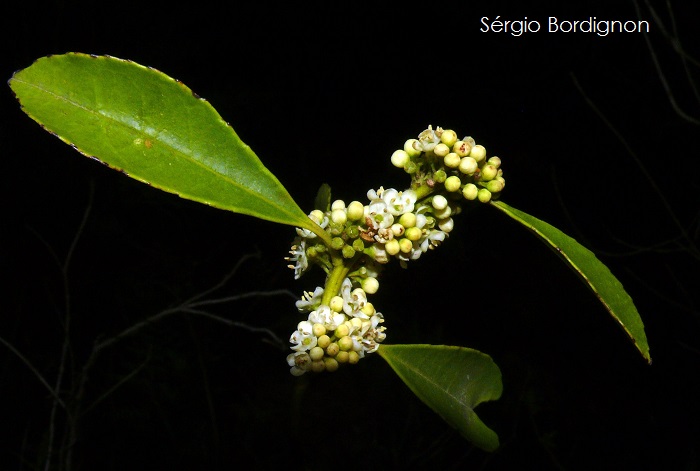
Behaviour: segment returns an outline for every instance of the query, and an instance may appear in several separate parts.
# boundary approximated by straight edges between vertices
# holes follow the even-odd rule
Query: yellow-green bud
[[[325,349],[328,348],[331,343],[330,337],[329,336],[324,334],[318,337],[317,344],[320,347]]]
[[[483,146],[479,145],[474,145],[476,146],[473,146],[469,155],[474,158],[477,162],[480,162],[484,160],[486,156],[486,150]]]
[[[405,232],[405,227],[399,223],[396,223],[391,226],[391,230],[395,238],[396,237],[401,237]]]
[[[363,324],[363,320],[359,318],[355,317],[353,317],[349,322],[354,329],[358,329],[361,328]]]
[[[447,155],[450,151],[449,147],[443,143],[441,142],[436,145],[433,150],[434,154],[439,157],[443,157]]]
[[[338,370],[339,366],[339,364],[337,360],[333,358],[329,358],[327,357],[323,359],[325,366],[326,371],[330,372],[334,372]]]
[[[347,215],[348,219],[352,221],[356,221],[364,218],[364,205],[358,201],[352,201],[348,206],[347,211]]]
[[[441,220],[438,225],[439,229],[446,233],[448,233],[452,231],[454,227],[454,220],[451,218],[448,218]]]
[[[318,323],[314,323],[312,327],[312,331],[315,336],[318,337],[325,335],[326,331],[326,329],[323,324]]]
[[[487,183],[487,187],[486,188],[492,193],[498,193],[503,190],[504,184],[501,180],[495,179],[497,180],[492,180]]]
[[[391,157],[391,162],[394,166],[398,168],[403,168],[410,161],[410,157],[408,153],[404,150],[396,150]]]
[[[416,157],[422,152],[414,147],[414,144],[418,142],[417,139],[410,139],[406,141],[405,141],[403,150],[411,157]]]
[[[345,233],[350,239],[354,239],[358,237],[359,235],[359,230],[357,226],[355,225],[350,225],[352,226],[347,226],[345,229]]]
[[[377,292],[379,285],[378,280],[374,277],[368,277],[363,279],[361,283],[363,290],[368,294],[373,294]]]
[[[311,371],[315,373],[320,373],[324,371],[325,369],[325,364],[321,359],[314,361],[311,362]]]
[[[344,303],[343,298],[339,296],[335,296],[330,300],[330,304],[329,306],[331,310],[337,313],[339,313],[343,311],[343,307]]]
[[[332,357],[336,356],[340,351],[340,349],[339,345],[335,342],[331,343],[330,342],[326,348],[325,347],[326,354]]]
[[[349,357],[349,353],[345,351],[339,351],[335,357],[335,358],[338,362],[339,363],[348,363]]]
[[[358,353],[354,351],[350,351],[352,352],[348,352],[348,363],[351,364],[356,364],[359,362],[360,358]]]
[[[500,158],[496,156],[493,156],[489,158],[487,162],[497,168],[499,168],[501,164],[501,160]]]
[[[493,179],[497,176],[498,172],[498,169],[492,165],[491,164],[487,164],[482,168],[481,175],[481,181],[488,181]]]
[[[340,237],[334,237],[331,241],[331,246],[334,250],[338,250],[342,249],[345,244],[344,240]]]
[[[460,172],[467,175],[471,175],[475,172],[478,167],[477,161],[472,157],[465,157],[460,160],[458,167]]]
[[[396,255],[400,250],[400,248],[399,243],[397,239],[393,239],[388,241],[387,241],[384,248],[385,248],[386,253],[390,255]]]
[[[417,221],[416,215],[413,213],[404,213],[399,219],[399,223],[407,229],[415,226]]]
[[[446,172],[442,169],[439,169],[433,173],[433,178],[436,182],[441,183],[442,183],[446,180],[447,176]]]
[[[332,202],[331,206],[331,210],[344,209],[346,208],[345,203],[343,200],[336,200]]]
[[[352,338],[346,335],[338,340],[338,345],[341,351],[351,351],[354,345]]]
[[[349,259],[355,256],[355,251],[353,247],[348,245],[344,245],[342,249],[342,254],[344,258]]]
[[[319,222],[323,221],[324,215],[323,211],[319,210],[313,210],[310,214],[311,218]]]
[[[454,192],[459,191],[459,190],[461,186],[461,181],[459,177],[454,175],[447,178],[444,183],[445,187],[445,189],[449,192]]]
[[[481,188],[478,192],[477,196],[480,202],[485,203],[489,202],[491,198],[492,194],[489,190],[485,188]]]
[[[454,152],[449,152],[444,158],[444,163],[446,167],[452,168],[456,168],[460,165],[461,158],[458,154]]]
[[[413,247],[413,242],[410,240],[406,238],[402,238],[399,242],[401,252],[404,253],[409,253],[412,251]]]
[[[448,148],[452,148],[457,141],[457,135],[454,130],[449,129],[447,130],[443,130],[441,137],[440,135],[441,141],[441,142],[445,144]]]
[[[362,308],[361,309],[362,312],[370,317],[375,314],[376,310],[371,302],[366,302]]]
[[[437,218],[441,220],[447,218],[452,214],[452,210],[450,206],[446,206],[446,207],[440,210],[436,210],[435,215]]]
[[[339,338],[344,337],[348,335],[350,330],[348,326],[344,324],[340,324],[336,329],[335,332],[335,336]]]
[[[353,241],[352,245],[353,249],[357,252],[362,252],[365,248],[365,246],[363,240],[359,238],[358,238]]]
[[[325,353],[323,348],[317,346],[313,348],[309,351],[309,355],[313,362],[314,361],[322,359]]]
[[[347,219],[347,215],[345,209],[334,209],[331,214],[331,218],[333,222],[340,225],[344,225],[346,223]]]
[[[469,183],[464,186],[462,193],[465,199],[470,200],[475,200],[477,197],[478,191],[478,187],[472,183]]]
[[[422,230],[417,227],[414,226],[407,229],[405,234],[406,238],[410,241],[416,241],[420,239],[422,235]]]
[[[414,163],[415,162],[409,161],[404,168],[405,172],[411,174],[415,173],[419,170],[419,166]]]

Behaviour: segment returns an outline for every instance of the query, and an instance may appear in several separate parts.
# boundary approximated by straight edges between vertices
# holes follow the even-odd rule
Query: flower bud
[[[406,238],[410,241],[418,241],[422,236],[422,230],[417,227],[414,226],[407,229],[405,234]]]
[[[349,353],[345,351],[339,351],[335,357],[338,363],[348,363],[349,359]]]
[[[436,145],[433,150],[434,154],[439,157],[444,157],[450,152],[450,148],[445,144],[441,142]]]
[[[499,168],[501,164],[501,160],[500,158],[496,156],[493,156],[489,158],[487,162],[497,168]]]
[[[374,277],[368,277],[363,279],[361,283],[363,290],[368,294],[373,294],[377,292],[379,285],[378,280]]]
[[[472,157],[465,157],[460,160],[458,167],[460,172],[466,175],[471,175],[475,172],[478,167],[477,161]]]
[[[314,361],[311,362],[311,371],[315,373],[320,373],[324,371],[325,369],[325,364],[321,359]]]
[[[452,148],[457,141],[457,135],[454,130],[449,129],[447,130],[443,130],[443,131],[440,137],[442,143],[444,143],[448,148]]]
[[[483,146],[479,145],[474,145],[476,146],[473,146],[469,155],[473,158],[478,162],[480,162],[484,160],[486,156],[486,150]]]
[[[355,256],[356,253],[353,247],[349,245],[345,245],[342,249],[342,254],[344,258],[349,259]]]
[[[452,209],[450,206],[446,206],[446,207],[440,210],[436,210],[435,215],[440,220],[448,218],[452,213]]]
[[[364,218],[364,205],[358,201],[352,201],[349,205],[347,209],[347,215],[348,219],[352,221],[356,221]]]
[[[399,243],[397,239],[394,239],[387,241],[384,248],[387,253],[387,254],[392,255],[392,256],[397,254],[400,250],[400,248]]]
[[[323,324],[318,323],[314,323],[312,329],[312,333],[317,337],[319,337],[325,335],[326,331],[326,329]]]
[[[344,302],[342,297],[338,296],[334,296],[330,301],[329,306],[331,310],[337,313],[339,313],[343,311],[343,306]]]
[[[341,351],[348,351],[352,350],[354,344],[352,338],[346,335],[338,340],[338,345]]]
[[[446,172],[442,169],[438,169],[438,170],[434,172],[433,177],[434,181],[435,181],[439,183],[443,183],[447,177],[447,176]]]
[[[361,309],[362,312],[370,317],[376,313],[376,311],[372,303],[368,302],[367,301]]]
[[[341,324],[336,328],[335,332],[335,336],[339,338],[347,336],[349,333],[349,328],[346,324]]]
[[[331,343],[330,337],[328,335],[324,334],[319,336],[317,342],[317,346],[318,346],[324,349],[328,348]]]
[[[396,150],[391,157],[391,162],[395,167],[400,168],[404,168],[406,164],[410,161],[410,157],[408,153],[404,150]]]
[[[340,225],[344,225],[347,221],[347,214],[345,210],[346,209],[336,209],[332,211],[331,216],[331,220],[336,224]]]
[[[455,142],[453,147],[453,151],[461,158],[469,155],[471,151],[472,147],[469,143],[462,140]]]
[[[432,206],[437,210],[441,210],[445,208],[448,204],[447,200],[444,196],[440,195],[435,195],[432,199]]]
[[[365,247],[365,245],[362,239],[358,238],[353,241],[352,246],[352,247],[356,252],[360,252],[364,251]]]
[[[486,164],[482,169],[481,174],[481,181],[488,181],[493,179],[497,176],[498,170],[497,168],[490,164]]]
[[[402,253],[410,253],[413,249],[413,242],[407,238],[403,238],[398,241],[400,242],[399,243],[400,249]]]
[[[461,186],[461,181],[459,177],[454,175],[447,178],[444,183],[445,189],[449,192],[454,192],[459,191],[459,190]]]
[[[440,221],[438,225],[439,229],[446,233],[448,233],[452,231],[454,227],[454,221],[452,218],[448,218]]]
[[[492,194],[489,190],[485,188],[481,188],[478,192],[477,196],[480,202],[485,203],[489,202],[491,199]]]
[[[417,139],[409,139],[405,142],[403,150],[411,157],[415,157],[419,155],[420,155],[421,151],[416,149],[413,145],[418,142]]]
[[[317,346],[313,348],[309,351],[309,355],[312,360],[312,361],[316,361],[322,359],[325,353],[323,348]]]
[[[445,156],[443,160],[446,167],[451,168],[456,168],[460,165],[461,158],[458,154],[454,152],[450,152]]]
[[[344,240],[340,237],[334,237],[331,241],[331,247],[335,250],[339,250],[343,248],[345,244]]]
[[[332,357],[336,356],[340,351],[339,345],[335,342],[329,344],[328,345],[325,350],[327,355],[328,355]]]
[[[465,199],[470,200],[475,200],[477,197],[478,190],[477,186],[472,183],[469,183],[464,186],[462,193]]]
[[[354,351],[350,351],[349,353],[348,351],[348,363],[351,364],[356,364],[359,362],[360,358],[358,353]]]
[[[503,190],[504,184],[501,180],[495,179],[497,180],[492,180],[487,183],[487,187],[486,188],[492,193],[498,193]]]
[[[339,366],[339,364],[337,360],[333,358],[329,358],[327,357],[323,359],[325,366],[326,371],[330,372],[334,372],[338,370]]]
[[[398,223],[405,227],[407,229],[415,226],[416,225],[416,221],[417,219],[415,214],[413,213],[404,213],[399,219]]]

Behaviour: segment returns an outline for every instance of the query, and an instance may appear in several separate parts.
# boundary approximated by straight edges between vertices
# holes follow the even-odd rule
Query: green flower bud
[[[446,180],[447,176],[446,172],[442,169],[438,169],[440,170],[435,171],[433,175],[433,179],[438,183],[442,183]]]
[[[454,152],[450,152],[445,156],[443,160],[446,167],[451,168],[456,168],[460,165],[461,158],[458,154]]]
[[[485,203],[489,202],[490,201],[492,196],[491,192],[487,189],[486,188],[483,188],[479,189],[478,194],[477,196],[480,202]]]
[[[471,143],[466,142],[463,140],[459,140],[454,144],[453,148],[453,152],[457,154],[460,158],[468,156],[471,151],[472,147]]]
[[[377,292],[379,285],[378,280],[374,277],[368,277],[363,279],[361,283],[363,290],[368,294],[373,294]]]
[[[359,235],[359,231],[358,226],[354,225],[350,226],[346,226],[345,233],[348,238],[352,239],[356,239]]]
[[[478,187],[472,183],[469,183],[464,186],[462,193],[465,199],[469,200],[473,200],[477,199]]]
[[[399,223],[407,229],[415,226],[417,221],[416,215],[413,213],[404,213],[399,219]]]
[[[486,156],[486,150],[483,146],[479,145],[474,145],[476,146],[473,146],[469,155],[473,158],[478,162],[480,162],[484,160]]]
[[[321,359],[314,361],[311,362],[311,371],[315,373],[320,373],[324,371],[325,369],[325,364]]]
[[[338,363],[348,363],[349,359],[349,353],[345,351],[339,351],[335,357]]]
[[[415,163],[411,161],[409,162],[408,162],[404,168],[404,169],[407,173],[412,174],[416,173],[419,170],[419,166]]]
[[[316,346],[317,347],[313,347],[309,352],[309,355],[312,360],[312,361],[316,361],[322,359],[325,353],[324,349],[320,347]]]
[[[405,141],[403,150],[411,157],[415,157],[419,155],[420,155],[421,151],[417,150],[414,146],[414,144],[418,142],[417,139],[410,139],[406,141]]]
[[[323,221],[324,216],[324,212],[320,210],[316,209],[318,210],[314,210],[310,213],[310,217],[316,221]]]
[[[360,358],[358,353],[354,351],[350,351],[348,355],[348,363],[351,364],[356,364],[359,362]]]
[[[460,172],[466,175],[471,175],[475,172],[478,167],[477,161],[472,157],[465,157],[461,159],[458,167]]]
[[[342,254],[344,258],[349,259],[355,256],[356,251],[355,251],[353,247],[349,245],[345,245],[342,249]]]
[[[349,205],[347,209],[347,216],[349,220],[353,221],[357,221],[364,218],[364,205],[358,201],[352,201]]]
[[[352,248],[357,252],[361,252],[365,249],[365,245],[362,239],[358,238],[354,240],[352,244]]]
[[[440,135],[441,141],[441,142],[445,144],[448,148],[452,148],[457,141],[457,135],[454,130],[449,129],[447,130],[443,130],[441,137]]]
[[[487,162],[497,168],[499,168],[501,164],[501,160],[500,158],[496,156],[493,156],[489,158]]]
[[[339,364],[337,360],[333,358],[329,358],[327,357],[323,359],[325,366],[326,371],[330,372],[334,372],[338,370],[339,366]]]
[[[462,183],[459,177],[454,175],[447,178],[444,183],[445,187],[445,189],[449,192],[454,192],[459,191],[460,188]]]
[[[317,344],[320,347],[326,349],[331,343],[330,337],[328,335],[324,334],[318,337]]]
[[[339,250],[343,248],[345,244],[344,240],[340,237],[334,237],[331,241],[331,247],[335,250]]]
[[[406,235],[405,233],[406,238],[410,241],[415,241],[419,240],[422,236],[422,230],[416,227],[411,227],[406,230]]]
[[[343,307],[344,303],[343,298],[339,296],[334,296],[330,301],[329,306],[331,310],[337,313],[339,313],[343,311]]]
[[[487,164],[482,168],[481,173],[481,181],[488,181],[493,179],[497,176],[498,170],[497,168],[490,164]]]
[[[319,337],[324,336],[326,333],[326,329],[324,325],[319,323],[315,323],[312,327],[312,331],[314,336]],[[341,309],[342,311],[342,307],[341,305]]]
[[[408,153],[404,150],[396,150],[391,157],[391,162],[395,167],[400,168],[404,168],[406,164],[410,161],[410,157]]]
[[[376,311],[372,303],[367,301],[361,309],[362,312],[370,317],[376,313]]]
[[[503,190],[504,184],[501,180],[495,179],[497,180],[492,180],[488,182],[486,188],[492,193],[498,193]]]
[[[450,152],[450,148],[445,144],[441,142],[442,143],[439,143],[434,147],[433,152],[436,156],[440,157],[444,157]]]

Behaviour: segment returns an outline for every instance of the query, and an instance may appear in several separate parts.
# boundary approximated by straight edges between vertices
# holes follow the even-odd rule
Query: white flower
[[[433,150],[436,145],[440,142],[440,136],[442,132],[442,128],[439,127],[435,130],[432,129],[432,125],[429,125],[427,129],[420,133],[417,141],[413,143],[413,147],[417,150],[421,151],[426,152]]]
[[[297,308],[301,312],[308,312],[312,311],[319,306],[325,289],[320,286],[315,289],[313,293],[309,291],[305,292],[300,300],[295,303]]]
[[[303,321],[298,324],[297,330],[290,336],[290,343],[296,344],[291,347],[291,349],[297,351],[307,351],[316,346],[317,344],[317,337],[313,333],[313,326],[311,322],[307,321]]]
[[[287,356],[287,361],[289,366],[291,366],[290,373],[295,376],[300,376],[310,369],[312,361],[308,353],[304,352],[295,352],[297,353],[292,353]]]
[[[432,249],[440,245],[441,242],[443,242],[447,235],[445,232],[438,230],[434,229],[429,232],[427,236],[422,240],[420,245],[422,252],[426,252],[429,248]]]
[[[394,216],[399,216],[405,213],[412,212],[417,198],[416,192],[412,190],[398,191],[392,188],[383,192],[382,199],[386,205],[387,211]]]
[[[313,210],[308,216],[311,220],[318,224],[321,228],[325,229],[329,223],[329,217],[319,210]],[[313,238],[318,237],[314,233],[307,229],[297,228],[296,227],[296,231],[299,236],[305,239]]]
[[[290,251],[290,257],[285,257],[285,260],[292,262],[297,262],[293,265],[291,264],[287,266],[294,271],[294,278],[299,279],[308,268],[308,261],[306,253],[306,240],[299,237],[296,237]]]
[[[346,318],[344,314],[335,312],[326,305],[321,305],[314,311],[310,313],[308,319],[310,324],[321,324],[328,330],[336,330],[339,325],[345,322]]]
[[[371,229],[377,230],[378,229],[386,229],[391,227],[394,222],[394,216],[389,211],[386,204],[382,199],[365,206],[365,222],[368,218],[373,226]]]
[[[368,316],[361,311],[367,302],[366,293],[361,288],[353,289],[350,279],[346,277],[341,287],[341,292],[343,300],[343,310],[348,316],[362,318],[368,318]]]

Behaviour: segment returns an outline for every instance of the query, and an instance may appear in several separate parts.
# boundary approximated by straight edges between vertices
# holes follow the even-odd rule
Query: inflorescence
[[[317,235],[307,229],[296,228],[297,234],[287,258],[297,280],[313,265],[320,265],[328,275],[325,287],[317,287],[314,292],[306,292],[296,304],[299,312],[309,312],[307,320],[300,322],[290,338],[292,352],[287,358],[292,374],[300,375],[306,372],[336,371],[341,363],[356,363],[367,354],[375,352],[386,336],[383,317],[367,299],[367,295],[376,293],[379,285],[377,279],[382,266],[395,257],[405,269],[408,263],[440,245],[454,228],[453,216],[459,214],[463,200],[487,203],[499,196],[505,185],[499,156],[487,157],[486,149],[469,136],[459,140],[455,131],[429,127],[413,139],[407,140],[402,149],[396,150],[391,157],[392,164],[408,173],[412,179],[410,187],[402,191],[381,188],[367,191],[368,203],[334,200],[330,207],[312,211],[308,216],[329,235],[330,244],[321,241]]]

